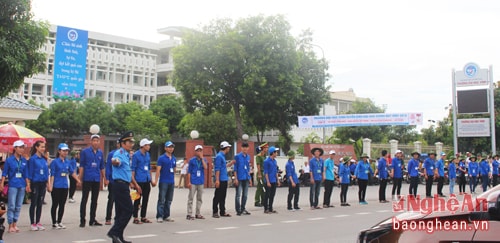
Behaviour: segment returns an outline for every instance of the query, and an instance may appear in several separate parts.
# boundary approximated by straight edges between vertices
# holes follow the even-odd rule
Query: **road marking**
[[[249,226],[259,227],[260,226],[267,226],[272,224],[270,223],[262,223],[258,224],[250,224]]]
[[[190,230],[188,231],[179,231],[174,233],[179,234],[184,234],[195,233],[199,233],[203,231],[199,230]]]
[[[222,227],[220,228],[216,228],[214,229],[221,230],[225,230],[236,229],[239,227]]]
[[[371,212],[358,212],[360,213],[355,213],[359,215],[364,215],[371,214]]]
[[[309,218],[306,220],[312,221],[326,219],[322,217],[317,217],[319,218]]]
[[[106,242],[106,240],[104,239],[94,239],[92,240],[77,241],[73,241],[73,243],[85,243],[100,242]]]
[[[346,217],[350,215],[335,215],[337,216],[332,216],[338,218],[342,217]]]
[[[152,234],[144,234],[146,235],[141,235],[127,236],[127,238],[135,239],[142,238],[156,237],[158,235]]]
[[[389,212],[392,210],[379,210],[376,212],[382,213]]]
[[[286,221],[281,221],[281,223],[292,223],[301,222],[298,220],[290,220]]]

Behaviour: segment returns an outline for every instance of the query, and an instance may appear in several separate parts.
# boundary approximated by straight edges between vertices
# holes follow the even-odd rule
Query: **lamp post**
[[[307,45],[313,46],[319,48],[321,51],[322,57],[323,62],[325,58],[325,57],[323,48],[319,45],[311,43],[304,43]],[[323,145],[325,142],[326,132],[325,128],[325,124],[323,124],[323,129],[322,127],[323,132],[322,141]],[[323,110],[323,117],[326,121],[325,114],[325,105],[324,103],[322,108]]]

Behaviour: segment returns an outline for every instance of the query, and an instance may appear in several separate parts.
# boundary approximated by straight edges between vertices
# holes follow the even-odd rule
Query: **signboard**
[[[458,119],[457,122],[458,133],[458,137],[489,137],[490,135],[490,123],[489,118],[477,118],[475,119]]]
[[[488,93],[488,89],[480,89],[474,90],[461,90],[457,91],[457,114],[476,114],[487,113],[489,112],[488,105],[489,97]]]
[[[58,99],[81,100],[84,98],[84,93],[86,74],[87,44],[88,46],[88,32],[86,31],[60,26],[57,27],[55,50],[53,85],[53,89],[52,93],[54,98]]]
[[[370,113],[368,114],[349,114],[330,116],[299,116],[298,119],[299,128],[313,128],[334,127],[357,126],[371,126],[394,125],[423,125],[423,113]]]
[[[476,86],[488,85],[489,83],[488,73],[488,69],[480,69],[478,65],[474,63],[469,63],[464,66],[464,70],[460,71],[455,71],[455,79],[456,85],[457,87]]]

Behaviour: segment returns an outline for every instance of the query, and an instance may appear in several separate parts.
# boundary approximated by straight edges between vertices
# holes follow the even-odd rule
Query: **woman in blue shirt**
[[[456,165],[458,161],[459,160],[455,157],[451,157],[448,168],[449,186],[450,196],[455,196],[454,191],[455,182],[456,178]]]
[[[24,142],[20,140],[13,143],[14,148],[13,155],[6,160],[2,174],[2,179],[0,185],[0,191],[3,191],[6,177],[9,178],[8,189],[8,207],[7,216],[9,227],[9,232],[11,233],[20,231],[17,226],[17,222],[19,218],[20,212],[25,194],[26,187],[27,167],[27,160],[23,157],[25,146]]]
[[[471,161],[469,162],[468,167],[469,180],[470,192],[474,194],[475,194],[475,189],[477,185],[477,179],[479,175],[479,165],[476,161],[476,156],[472,155],[470,158]]]
[[[465,162],[465,157],[461,157],[457,168],[457,176],[459,180],[459,195],[462,195],[466,193],[465,191],[466,183],[466,178],[465,174],[467,173],[467,170]]]
[[[339,172],[338,170],[341,187],[340,197],[341,205],[342,206],[349,206],[351,205],[347,203],[346,199],[347,193],[350,183],[350,179],[351,175],[350,170],[350,163],[351,165],[350,157],[344,157],[343,159],[344,163],[340,163]]]
[[[76,180],[77,185],[80,184],[80,180],[76,174],[75,169],[67,158],[69,150],[68,144],[62,143],[58,147],[58,152],[56,155],[56,159],[53,160],[50,165],[50,176],[49,180],[48,191],[51,192],[52,204],[51,210],[52,224],[52,229],[65,229],[66,227],[61,223],[64,212],[65,205],[69,187],[68,182],[68,177],[70,176]],[[58,209],[57,218],[56,220],[56,212]]]
[[[369,204],[365,201],[366,190],[368,182],[369,175],[373,175],[373,171],[368,161],[369,156],[365,153],[364,152],[361,156],[362,160],[359,161],[356,167],[353,179],[354,178],[358,180],[358,185],[359,189],[358,193],[359,203],[363,205]]]
[[[44,198],[48,184],[48,175],[49,177],[47,159],[45,156],[45,142],[38,140],[40,141],[36,141],[31,150],[31,157],[28,163],[28,181],[27,186],[31,193],[31,202],[29,214],[30,216],[31,230],[33,231],[46,230],[40,222],[41,215]]]

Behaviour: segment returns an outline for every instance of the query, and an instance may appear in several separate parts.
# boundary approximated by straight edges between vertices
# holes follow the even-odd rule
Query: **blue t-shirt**
[[[325,160],[324,164],[325,176],[325,180],[333,180],[335,179],[334,172],[335,164],[334,166],[334,161],[330,158],[329,158]]]
[[[159,183],[175,184],[175,181],[176,157],[172,154],[169,158],[165,152],[164,154],[160,156],[157,162],[157,167],[161,166],[160,171],[158,172],[156,173],[160,173]]]
[[[314,181],[318,181],[322,180],[322,178],[323,166],[324,162],[322,158],[316,159],[318,158],[313,157],[309,162],[310,170],[313,176]]]
[[[194,185],[203,185],[204,183],[204,171],[202,158],[199,158],[195,156],[189,160],[188,172],[190,175],[190,183]]]
[[[26,181],[28,170],[27,171],[28,165],[27,167],[28,163],[25,158],[21,156],[19,160],[18,161],[14,155],[13,155],[9,157],[8,157],[5,163],[4,168],[2,172],[2,176],[7,177],[9,180],[9,187],[16,188],[21,188],[26,187]]]
[[[266,179],[265,176],[266,175],[268,175],[269,181],[271,183],[276,183],[277,181],[277,162],[276,160],[271,158],[272,157],[267,157],[265,161],[264,159],[264,181]]]
[[[373,174],[373,171],[369,163],[362,160],[360,161],[359,161],[356,167],[354,174],[355,175],[357,179],[368,180],[369,174]]]
[[[147,182],[151,182],[150,163],[150,156],[149,152],[145,152],[145,154],[142,154],[141,150],[137,150],[132,157],[132,165],[131,167],[133,172],[135,172],[135,178],[136,182],[144,183]]]
[[[474,176],[474,177],[478,175],[479,171],[479,166],[477,162],[475,162],[471,161],[471,163],[470,161],[468,167],[469,176]]]
[[[92,147],[87,148],[82,150],[80,154],[80,167],[83,168],[83,181],[92,182],[100,182],[100,171],[105,168],[104,162],[104,158],[103,154],[101,150],[97,149],[95,154]]]
[[[68,177],[73,175],[74,171],[74,170],[69,161],[69,160],[65,159],[64,161],[60,158],[56,158],[51,162],[50,167],[50,176],[53,177],[53,187],[56,188],[62,188],[66,189],[69,188],[68,179]]]
[[[448,167],[448,173],[449,179],[455,179],[456,177],[456,168],[455,163],[451,162],[450,163]]]
[[[444,161],[441,159],[437,161],[435,165],[437,170],[440,177],[443,177],[444,175]]]
[[[465,171],[466,171],[466,166],[465,162],[461,161],[460,161],[458,165],[458,167],[464,170]],[[457,168],[457,175],[460,176],[465,176],[465,172],[461,171],[461,170]]]
[[[434,176],[434,170],[436,161],[429,158],[426,159],[425,160],[423,166],[426,170],[426,172],[428,176]]]
[[[112,173],[112,168],[113,168],[112,164],[112,160],[114,153],[118,150],[116,149],[114,150],[113,150],[108,154],[105,167],[105,176],[107,180],[111,183],[113,182]]]
[[[390,166],[393,171],[393,178],[402,178],[403,171],[402,166],[403,168],[402,161],[402,160],[398,158],[393,158],[392,160],[392,164]],[[418,164],[417,165],[418,167]]]
[[[492,165],[492,174],[494,175],[498,175],[499,171],[498,168],[499,170],[499,162],[497,160],[493,160]]]
[[[350,167],[346,165],[343,163],[341,163],[339,167],[339,171],[338,172],[341,179],[341,184],[350,184],[350,178],[351,174],[350,171]]]
[[[349,167],[350,169],[350,173],[354,175],[355,170],[357,166],[357,164],[353,163],[351,163]]]
[[[47,182],[49,174],[47,162],[45,158],[44,157],[40,157],[36,154],[35,154],[29,159],[28,164],[28,179],[32,182]]]
[[[122,180],[130,183],[132,175],[131,174],[130,157],[130,153],[121,147],[120,149],[116,150],[113,156],[113,159],[116,159],[120,161],[120,165],[113,165],[112,174],[112,175],[113,180]]]
[[[285,167],[286,171],[286,175],[287,179],[290,179],[290,175],[291,176],[294,183],[297,184],[299,183],[297,175],[295,168],[294,162],[290,160],[289,159]],[[291,185],[291,184],[292,183],[288,184]]]
[[[222,151],[219,151],[219,152],[216,156],[214,164],[214,170],[215,172],[219,171],[220,172],[219,177],[219,181],[223,182],[228,181],[227,168],[226,162],[225,155]]]
[[[382,157],[378,162],[377,168],[378,172],[379,179],[387,179],[388,176],[387,163],[386,159]]]
[[[481,161],[480,166],[480,172],[482,176],[486,176],[490,173],[491,169],[488,162],[486,160],[482,160],[484,161]]]
[[[235,156],[235,161],[234,170],[237,174],[238,180],[247,180],[251,179],[250,172],[250,157],[247,153],[246,155],[241,152]]]
[[[419,168],[418,170],[419,165],[419,161],[413,158],[408,162],[408,172],[411,178],[412,177],[417,177],[419,174]]]

